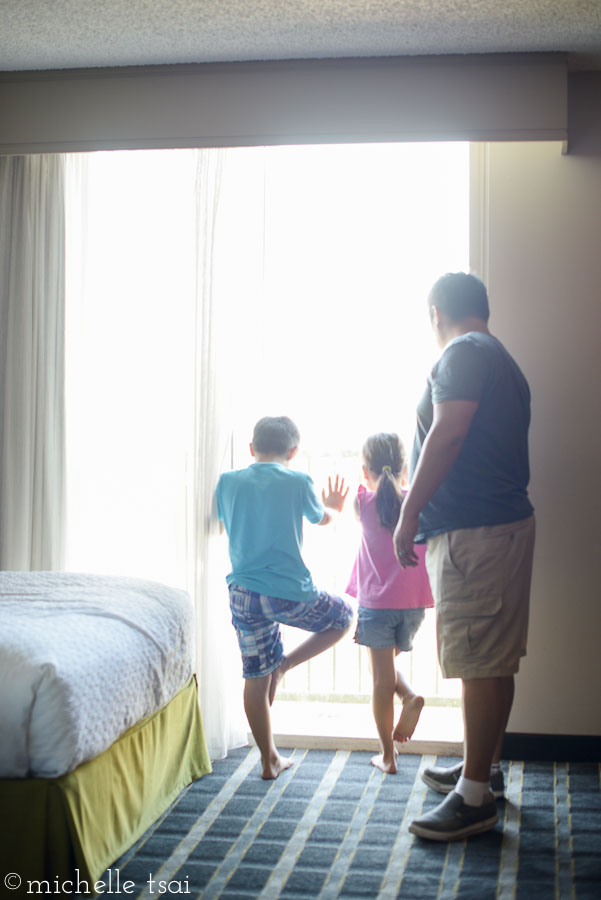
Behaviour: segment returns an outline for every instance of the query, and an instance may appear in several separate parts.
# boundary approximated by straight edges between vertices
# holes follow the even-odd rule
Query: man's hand
[[[324,507],[341,512],[343,508],[349,491],[349,486],[344,491],[344,478],[340,478],[336,474],[334,485],[332,488],[332,482],[330,477],[328,477],[328,493],[326,496],[325,488],[322,492],[322,500]]]
[[[395,555],[402,568],[417,565],[418,559],[413,547],[418,528],[418,514],[432,498],[446,478],[460,452],[478,406],[478,402],[468,401],[449,401],[433,405],[433,422],[422,447],[417,466],[413,475],[411,487],[404,499],[399,520],[393,536]]]
[[[406,515],[403,506],[401,510],[401,514],[393,535],[393,540],[395,555],[400,565],[404,568],[408,566],[413,567],[418,564],[418,558],[414,549],[414,541],[418,528],[418,515]]]

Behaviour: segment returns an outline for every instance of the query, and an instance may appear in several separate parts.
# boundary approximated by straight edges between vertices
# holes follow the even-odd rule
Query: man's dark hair
[[[291,419],[285,416],[273,417],[266,416],[260,419],[256,424],[254,428],[252,442],[255,452],[285,456],[295,447],[299,446],[300,434],[298,428]]]
[[[428,307],[436,306],[438,310],[446,315],[450,321],[457,323],[471,317],[476,317],[488,322],[490,312],[486,287],[480,279],[473,275],[461,272],[457,273],[447,273],[437,280],[431,290],[428,299]]]

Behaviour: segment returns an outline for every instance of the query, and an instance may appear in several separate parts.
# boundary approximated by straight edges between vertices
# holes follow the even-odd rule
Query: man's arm
[[[414,539],[418,529],[418,515],[445,480],[460,452],[478,406],[477,402],[460,400],[434,404],[432,425],[425,439],[411,485],[403,503],[399,520],[393,536],[396,557],[402,566],[416,566],[417,557],[413,548]]]

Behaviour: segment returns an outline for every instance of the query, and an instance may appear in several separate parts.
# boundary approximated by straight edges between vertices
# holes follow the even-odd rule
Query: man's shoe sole
[[[491,830],[498,821],[498,815],[496,814],[488,819],[477,822],[451,832],[447,832],[431,829],[413,822],[409,827],[410,832],[422,838],[438,841],[450,842],[463,839],[472,835],[485,832]]]

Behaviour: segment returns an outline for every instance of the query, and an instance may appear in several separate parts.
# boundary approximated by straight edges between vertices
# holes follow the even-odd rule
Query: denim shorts
[[[425,613],[425,608],[403,609],[375,609],[359,607],[357,627],[354,639],[356,643],[375,649],[395,648],[399,651],[411,651],[413,646],[413,639],[424,619]]]
[[[236,585],[229,585],[231,618],[237,635],[242,657],[244,678],[261,677],[269,674],[279,667],[284,655],[279,623],[300,628],[312,632],[321,632],[331,629],[344,631],[352,622],[353,610],[349,603],[335,595],[320,591],[315,599],[308,601],[290,601],[259,594]]]

